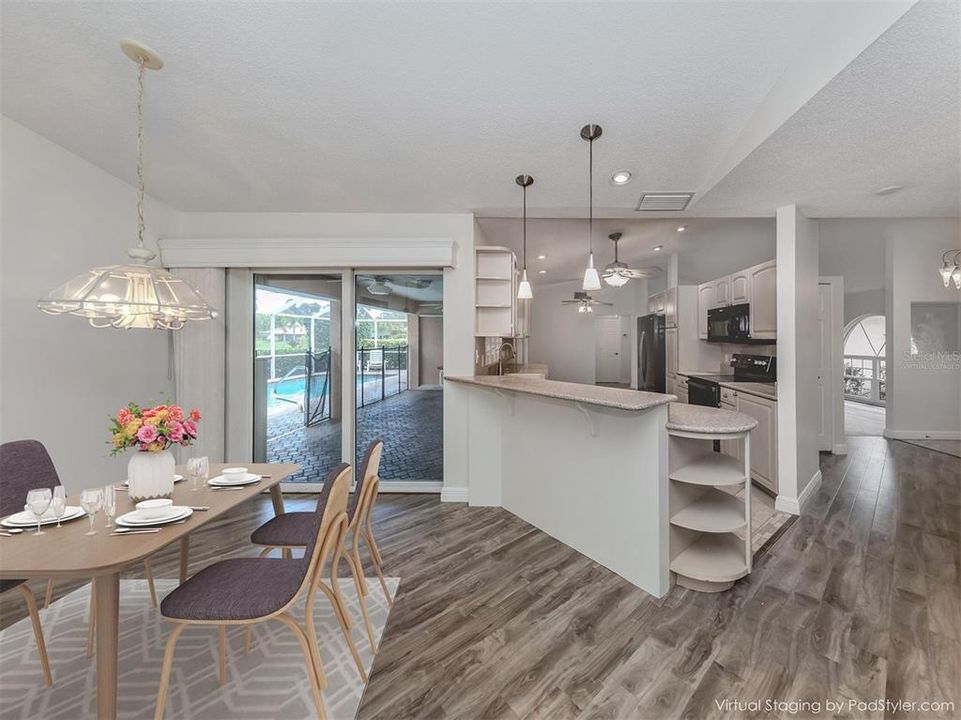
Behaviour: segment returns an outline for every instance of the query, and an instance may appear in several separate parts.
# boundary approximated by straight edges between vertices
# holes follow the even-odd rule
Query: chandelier
[[[167,272],[161,267],[149,264],[157,255],[144,246],[144,202],[145,192],[143,160],[144,119],[143,106],[145,69],[160,70],[164,62],[151,48],[132,40],[125,40],[120,43],[124,53],[138,65],[137,201],[138,245],[128,250],[130,264],[95,267],[73,278],[51,292],[37,303],[39,310],[52,315],[70,314],[86,318],[93,327],[133,328],[174,330],[182,328],[188,320],[212,319],[218,315],[190,283]]]

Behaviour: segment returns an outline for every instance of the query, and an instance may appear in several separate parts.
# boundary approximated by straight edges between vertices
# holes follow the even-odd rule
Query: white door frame
[[[829,323],[833,349],[831,366],[826,380],[829,391],[829,401],[833,409],[832,416],[832,431],[833,441],[831,449],[832,454],[847,454],[847,447],[844,420],[843,371],[844,295],[844,278],[840,276],[820,276],[818,282],[819,286],[828,286],[831,292],[833,313]]]

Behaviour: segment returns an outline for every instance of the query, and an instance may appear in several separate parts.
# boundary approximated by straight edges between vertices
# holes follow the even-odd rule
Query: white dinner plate
[[[135,510],[124,514],[115,519],[116,525],[127,527],[153,526],[166,524],[184,519],[190,516],[193,512],[190,507],[182,506],[171,506],[170,511],[161,517],[146,518],[139,511]]]
[[[174,483],[178,483],[184,480],[184,476],[175,473],[174,478]],[[120,484],[124,487],[129,487],[129,480],[125,480]]]
[[[207,483],[212,486],[240,486],[252,484],[257,482],[262,479],[260,475],[248,473],[241,481],[232,481],[228,480],[222,476],[218,476],[210,479]]]
[[[36,527],[37,523],[36,517],[30,511],[22,511],[7,517],[0,522],[4,527]],[[63,522],[81,517],[86,514],[80,506],[67,506],[64,515],[60,520]],[[57,523],[57,519],[48,508],[41,521],[41,525],[44,526]]]

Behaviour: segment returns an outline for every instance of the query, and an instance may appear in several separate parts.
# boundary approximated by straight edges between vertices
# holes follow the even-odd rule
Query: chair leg
[[[29,588],[26,583],[22,583],[18,588],[25,599],[32,624],[38,651],[38,655],[43,673],[46,686],[50,687],[52,684],[52,677],[40,620],[39,611],[33,593]]]
[[[366,581],[363,575],[362,565],[357,560],[353,553],[348,553],[344,555],[351,570],[358,596],[358,600],[365,625],[371,650],[376,653],[376,645],[374,637],[374,633],[369,614],[366,595],[367,595]]]
[[[268,546],[263,549],[260,553],[258,557],[264,557],[268,555],[274,548],[272,546]]]
[[[335,548],[333,558],[331,562],[331,571],[330,575],[331,585],[331,591],[330,596],[335,606],[339,606],[342,615],[346,620],[347,616],[346,607],[340,592],[337,574],[339,563],[341,557],[342,543],[341,540]],[[353,640],[349,622],[345,622],[343,626],[344,634],[359,674],[363,683],[367,683],[367,675],[360,658],[356,645]],[[321,581],[320,585],[324,585]]]
[[[86,657],[92,657],[94,650],[94,643],[96,628],[96,601],[95,586],[91,583],[88,620],[88,625],[86,651]]]
[[[45,596],[44,609],[48,609],[51,604],[54,586],[54,582],[53,578],[49,578],[47,582]]]
[[[145,575],[148,585],[152,607],[157,608],[158,606],[158,602],[152,570],[151,564],[149,558],[144,558],[144,569]]]
[[[162,720],[164,714],[164,710],[169,683],[169,678],[176,644],[180,635],[186,627],[186,624],[175,624],[167,643],[162,668],[155,714],[155,720]]]
[[[373,566],[378,577],[386,600],[389,608],[393,606],[393,600],[390,595],[382,569],[380,555],[372,533],[368,527],[368,531],[364,533],[364,537],[369,549]]]
[[[289,616],[285,613],[274,616],[289,627],[296,636],[300,642],[307,666],[307,670],[313,696],[320,720],[326,720],[326,714],[318,678],[317,668],[315,667],[309,643],[303,629]],[[155,720],[161,720],[159,717]]]
[[[219,672],[218,674],[219,684],[223,685],[226,680],[226,627],[223,625],[218,625],[218,644],[219,666]]]
[[[315,592],[316,588],[312,587],[308,593],[305,607],[306,629],[305,634],[307,638],[313,658],[319,686],[322,690],[326,688],[328,684],[319,652],[319,646],[314,621],[314,606]]]
[[[282,549],[282,558],[285,559],[292,559],[292,553],[291,548],[285,547],[283,548]]]
[[[244,630],[244,634],[243,653],[246,656],[249,652],[252,636],[252,625],[246,625]]]

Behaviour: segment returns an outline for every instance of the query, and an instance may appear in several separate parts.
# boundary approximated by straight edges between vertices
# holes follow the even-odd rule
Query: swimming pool
[[[269,381],[267,385],[267,412],[272,413],[296,409],[295,403],[303,404],[306,390],[306,377],[294,377],[279,380]],[[366,373],[357,376],[357,402],[360,403],[362,392],[367,403],[380,396],[381,373]],[[406,378],[398,375],[397,370],[387,370],[384,377],[386,394],[391,395],[396,394],[406,386]],[[320,373],[312,377],[313,392],[318,394],[324,383],[325,373]],[[327,393],[329,402],[330,391],[328,387]]]

